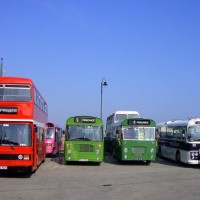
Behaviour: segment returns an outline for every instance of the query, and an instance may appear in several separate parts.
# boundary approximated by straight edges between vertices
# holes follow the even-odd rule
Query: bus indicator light
[[[24,160],[30,160],[30,159],[29,155],[24,155]]]

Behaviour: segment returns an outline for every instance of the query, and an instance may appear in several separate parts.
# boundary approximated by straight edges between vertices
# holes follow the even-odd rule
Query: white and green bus
[[[67,162],[73,161],[86,162],[95,162],[100,164],[103,160],[104,156],[104,147],[103,126],[103,121],[99,118],[91,116],[75,116],[67,119],[66,126],[66,137],[64,145],[64,161]]]
[[[105,146],[109,144],[109,148],[107,147],[105,148],[110,149],[110,153],[115,157],[116,157],[118,161],[141,161],[147,164],[149,164],[156,159],[156,150],[155,129],[156,125],[155,121],[151,119],[137,118],[133,118],[129,119],[126,119],[119,123],[115,128],[115,130],[112,130],[112,134],[108,129],[106,133],[111,133],[110,136],[110,141],[109,143],[105,143]]]
[[[117,128],[121,123],[123,120],[133,118],[139,118],[140,116],[139,112],[137,111],[128,111],[122,110],[120,111],[116,111],[107,117],[106,124],[106,133],[104,138],[104,142],[105,152],[113,153],[112,139],[114,136],[116,132]]]
[[[156,129],[157,133],[157,153],[159,157],[163,157],[176,161],[177,163],[196,164],[200,164],[200,118],[191,118],[193,119],[181,120],[176,120],[158,124]]]

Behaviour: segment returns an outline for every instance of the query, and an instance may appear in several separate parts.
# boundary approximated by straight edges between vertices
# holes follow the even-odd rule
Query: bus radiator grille
[[[144,154],[146,149],[145,147],[132,147],[131,149],[133,154]]]
[[[94,146],[89,144],[79,144],[75,146],[75,150],[78,152],[94,152]]]

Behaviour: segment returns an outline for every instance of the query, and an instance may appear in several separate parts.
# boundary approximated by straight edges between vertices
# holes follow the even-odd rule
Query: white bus
[[[128,119],[134,118],[138,118],[140,117],[139,112],[135,111],[117,111],[113,113],[113,114],[108,117],[107,116],[106,126],[106,130],[109,131],[113,130],[114,126],[115,127],[123,121],[123,120]]]
[[[159,157],[165,157],[174,160],[178,163],[195,164],[200,164],[200,118],[192,118],[194,119],[169,121],[164,123],[158,124],[156,129],[157,131],[157,141],[158,149],[157,147],[158,152],[157,153]]]

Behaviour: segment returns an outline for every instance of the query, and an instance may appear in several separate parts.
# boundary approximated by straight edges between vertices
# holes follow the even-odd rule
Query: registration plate
[[[7,170],[7,166],[0,166],[0,170]]]
[[[80,162],[87,162],[89,160],[87,159],[79,159]]]

